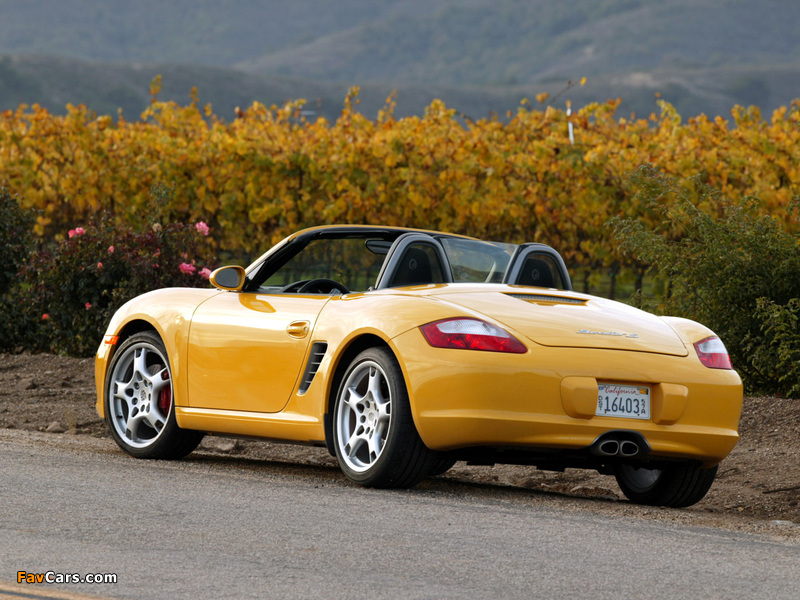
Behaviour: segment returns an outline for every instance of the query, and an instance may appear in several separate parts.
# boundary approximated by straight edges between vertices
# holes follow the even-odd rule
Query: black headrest
[[[533,257],[529,257],[525,262],[519,275],[517,283],[521,285],[550,288],[554,286],[554,277],[550,265],[544,260]]]
[[[418,285],[433,283],[433,278],[430,260],[427,253],[423,250],[419,248],[409,247],[405,251],[399,263],[394,276],[393,275],[391,286]]]

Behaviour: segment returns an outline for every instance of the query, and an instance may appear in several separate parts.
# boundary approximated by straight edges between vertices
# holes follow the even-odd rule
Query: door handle
[[[309,332],[310,326],[309,321],[295,321],[289,324],[286,329],[287,334],[292,337],[296,338],[301,339],[307,336]]]

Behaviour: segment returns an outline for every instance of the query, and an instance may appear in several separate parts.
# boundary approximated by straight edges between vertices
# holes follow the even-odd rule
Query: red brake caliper
[[[171,385],[167,385],[160,392],[158,400],[158,407],[162,414],[166,416],[169,414],[169,410],[171,406],[172,395],[171,392]],[[169,372],[165,369],[162,373],[162,379],[165,381],[169,380]]]

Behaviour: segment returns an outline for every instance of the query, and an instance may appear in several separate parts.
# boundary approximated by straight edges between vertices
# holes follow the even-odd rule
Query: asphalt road
[[[65,592],[109,598],[172,599],[237,598],[571,598],[798,598],[800,587],[800,543],[758,535],[599,514],[535,493],[497,493],[442,480],[408,491],[379,491],[357,488],[332,468],[202,456],[178,462],[153,462],[130,459],[107,440],[25,436],[0,433],[0,599],[10,597],[20,570],[28,574],[115,574],[117,583],[18,586],[19,597],[45,597]]]

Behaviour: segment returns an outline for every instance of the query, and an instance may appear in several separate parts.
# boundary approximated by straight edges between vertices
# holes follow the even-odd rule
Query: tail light
[[[430,323],[419,327],[430,345],[434,347],[512,353],[524,353],[528,351],[523,343],[502,328],[478,319],[468,318],[451,318]]]
[[[694,346],[700,361],[703,365],[709,368],[720,369],[733,369],[732,364],[728,352],[723,343],[717,336],[711,336],[695,343]]]

